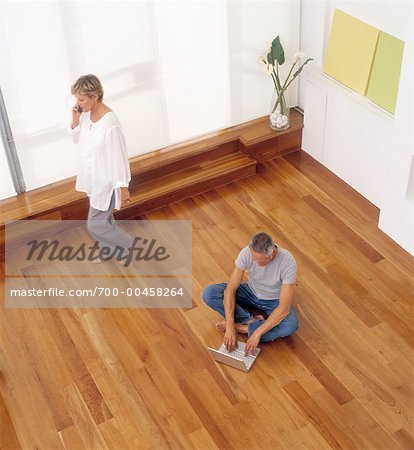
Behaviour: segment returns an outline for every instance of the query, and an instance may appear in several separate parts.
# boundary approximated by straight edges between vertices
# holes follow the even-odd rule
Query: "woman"
[[[104,92],[100,80],[94,75],[90,74],[81,77],[72,85],[71,92],[76,98],[76,103],[72,110],[72,122],[70,131],[73,141],[79,145],[79,166],[75,189],[82,192],[86,192],[89,198],[88,230],[99,243],[101,248],[109,247],[111,253],[119,246],[124,249],[129,247],[131,238],[118,228],[113,215],[113,211],[130,202],[130,194],[128,188],[131,177],[129,164],[123,130],[114,112],[102,101]],[[121,260],[121,255],[117,253],[116,258]],[[102,258],[94,261],[101,262]]]

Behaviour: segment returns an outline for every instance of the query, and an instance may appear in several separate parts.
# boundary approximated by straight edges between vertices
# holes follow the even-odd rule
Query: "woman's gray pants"
[[[101,248],[101,253],[104,247],[109,248],[109,250],[105,251],[105,260],[107,255],[114,255],[115,259],[120,259],[128,253],[128,249],[132,243],[132,237],[125,233],[122,229],[117,226],[113,213],[115,202],[115,192],[113,192],[108,210],[104,211],[98,210],[90,206],[87,221],[87,228],[92,237],[97,241],[98,241]]]

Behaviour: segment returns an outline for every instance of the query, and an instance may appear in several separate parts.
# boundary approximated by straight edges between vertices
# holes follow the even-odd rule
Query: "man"
[[[224,283],[210,285],[203,292],[203,299],[207,305],[224,316],[226,320],[216,323],[217,329],[225,331],[224,343],[228,351],[232,351],[237,345],[237,333],[249,334],[245,351],[247,355],[250,350],[254,355],[259,342],[267,342],[293,334],[298,328],[298,319],[296,311],[292,303],[296,276],[296,260],[290,252],[277,246],[268,234],[262,232],[253,236],[248,246],[241,250],[235,262],[235,267],[230,277],[228,284]],[[269,317],[265,320],[262,315],[253,316],[246,308],[250,307],[264,311]],[[241,283],[245,269],[249,271],[249,282]]]

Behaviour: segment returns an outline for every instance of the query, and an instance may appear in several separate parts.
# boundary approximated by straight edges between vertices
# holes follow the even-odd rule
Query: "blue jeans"
[[[235,322],[243,324],[252,319],[251,313],[245,307],[251,307],[263,311],[269,315],[274,311],[279,304],[279,299],[270,300],[258,299],[246,283],[241,283],[236,292],[236,302],[234,316]],[[260,342],[268,342],[279,338],[289,336],[298,330],[298,319],[297,312],[292,304],[290,314],[282,320],[279,324],[265,333],[261,337]],[[203,290],[203,299],[205,303],[224,317],[225,316],[224,305],[224,291],[227,287],[227,283],[211,284]],[[264,323],[264,320],[258,320],[249,323],[248,328],[248,336],[250,337],[259,326]]]

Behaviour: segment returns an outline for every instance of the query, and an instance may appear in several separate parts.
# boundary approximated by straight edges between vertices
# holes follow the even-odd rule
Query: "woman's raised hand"
[[[80,106],[78,105],[76,105],[72,107],[72,123],[71,128],[73,129],[77,127],[79,123],[81,112],[82,114],[82,110]]]

